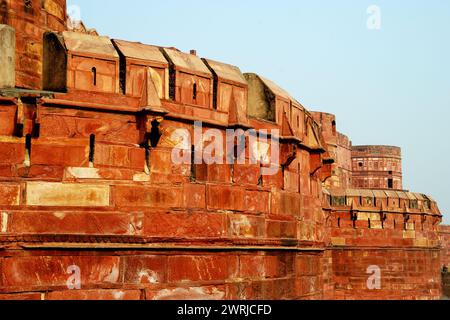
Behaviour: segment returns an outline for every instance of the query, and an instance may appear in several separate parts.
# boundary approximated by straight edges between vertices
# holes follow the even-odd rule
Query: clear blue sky
[[[290,92],[310,110],[320,110],[336,114],[339,130],[350,136],[354,144],[380,144],[395,145],[403,147],[405,188],[430,195],[438,200],[446,222],[450,223],[449,169],[450,153],[449,129],[450,105],[450,1],[446,0],[370,0],[291,0],[229,0],[225,1],[199,0],[132,0],[128,1],[108,0],[68,0],[69,5],[80,6],[82,19],[88,27],[96,28],[99,33],[110,37],[166,46],[174,46],[184,51],[196,49],[199,55],[237,65],[244,72],[255,72],[273,80]],[[368,30],[366,23],[369,16],[366,11],[370,5],[377,5],[381,10],[381,31]]]

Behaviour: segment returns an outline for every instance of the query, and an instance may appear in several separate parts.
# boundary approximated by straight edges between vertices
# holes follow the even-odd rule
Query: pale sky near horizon
[[[173,46],[185,51],[196,49],[199,55],[239,66],[243,72],[256,72],[272,80],[294,95],[307,109],[329,112],[337,116],[338,130],[349,136],[354,144],[376,144],[401,146],[403,152],[404,178],[405,189],[430,195],[438,201],[446,223],[450,225],[450,199],[449,195],[450,171],[448,164],[450,157],[449,131],[450,105],[450,1],[446,0],[277,0],[215,0],[131,0],[126,2],[115,0],[68,0],[68,4],[79,6],[84,25],[112,38],[122,39],[164,46]],[[381,30],[368,30],[367,25],[367,10],[373,4],[381,9]]]

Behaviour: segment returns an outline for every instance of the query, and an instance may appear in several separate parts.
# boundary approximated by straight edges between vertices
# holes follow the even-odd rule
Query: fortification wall
[[[14,256],[2,261],[2,275],[8,279],[3,285],[17,293],[4,295],[0,294],[0,299],[15,299],[58,300],[62,299],[77,300],[83,299],[124,300],[170,300],[203,299],[207,300],[232,299],[322,299],[322,272],[320,266],[320,256],[313,254],[304,254],[281,252],[240,252],[164,251],[142,253],[134,250],[78,251],[33,251],[30,255]],[[83,283],[81,290],[68,290],[66,284],[68,276],[67,266],[76,265],[80,267]],[[42,264],[48,267],[47,273],[43,271]]]
[[[48,33],[42,41],[42,32],[48,28],[65,29],[61,10],[66,2],[44,2],[43,9],[31,0],[30,17],[19,11],[19,1],[8,1],[6,23],[16,27],[17,45],[16,57],[27,56],[20,41],[36,45],[33,63],[16,62],[16,88],[0,89],[0,226],[0,299],[346,299],[361,298],[433,299],[440,296],[440,241],[437,227],[442,217],[435,201],[425,195],[393,191],[349,189],[351,141],[336,131],[334,115],[309,112],[287,92],[271,81],[256,74],[244,74],[236,67],[169,48],[163,48],[74,32]],[[384,277],[382,289],[369,292],[364,288],[366,264],[378,265]],[[226,137],[226,129],[247,130],[243,144],[216,139],[217,135]],[[266,138],[267,129],[279,143],[279,153],[269,157],[276,146],[253,138]],[[222,150],[232,150],[230,163],[206,160],[230,155]],[[45,88],[52,92],[21,90],[17,88],[40,89],[41,77]],[[73,278],[79,277],[80,287],[70,288]],[[174,153],[188,161],[174,162]],[[270,168],[277,169],[273,174],[262,174]],[[322,186],[335,181],[328,190]],[[193,124],[202,121],[201,129]],[[398,160],[399,153],[389,155]],[[244,162],[236,162],[243,155]]]
[[[324,218],[321,206],[323,196],[320,177],[324,151],[318,127],[309,113],[274,83],[255,75],[251,87],[237,68],[173,50],[122,42],[113,44],[108,38],[66,32],[47,36],[45,56],[59,68],[44,68],[46,84],[61,92],[23,92],[19,90],[4,91],[0,101],[2,112],[0,191],[5,194],[0,203],[1,219],[0,290],[4,298],[120,298],[141,299],[210,298],[319,299],[323,297],[322,260],[325,249]],[[212,129],[224,138],[229,128],[279,130],[280,155],[267,161],[264,151],[256,164],[250,161],[250,154],[261,147],[260,142],[245,136],[244,163],[206,163],[207,149],[213,138],[206,138]],[[247,92],[258,98],[269,92],[262,100],[265,114],[275,111],[273,120],[247,117]],[[65,282],[71,277],[67,270],[75,266],[81,273],[81,290],[70,291]],[[174,152],[195,159],[198,151],[192,145],[202,144],[204,162],[177,163],[173,159]],[[203,120],[200,141],[196,140],[194,123]],[[272,166],[279,170],[273,175],[262,175],[262,168]],[[225,138],[220,146],[227,150]],[[174,134],[184,128],[183,136]],[[144,53],[147,60],[138,59]]]
[[[3,137],[0,146],[3,155],[0,190],[4,195],[1,205],[1,292],[19,297],[54,299],[63,298],[195,298],[261,298],[268,299],[319,298],[323,297],[322,286],[321,258],[324,250],[323,237],[323,221],[319,192],[304,188],[302,192],[282,190],[283,176],[279,175],[259,182],[259,166],[243,165],[214,165],[198,167],[194,178],[190,166],[173,164],[170,157],[173,145],[171,134],[175,128],[192,126],[175,121],[165,120],[161,125],[162,136],[158,146],[149,150],[149,174],[145,173],[145,149],[137,146],[139,133],[136,129],[135,116],[86,110],[75,110],[40,106],[40,136],[32,139],[29,164],[25,164],[28,150],[24,138]],[[73,265],[80,267],[82,278],[82,291],[71,291],[65,286],[68,278],[67,269]],[[90,134],[98,133],[95,145],[94,167],[90,167]],[[303,172],[309,172],[309,152],[298,150],[298,156],[306,167]],[[320,183],[309,179],[309,173],[300,180],[305,184]],[[296,176],[298,165],[294,165],[290,177]]]
[[[399,208],[407,203],[398,204],[399,199],[390,195],[383,196],[374,190],[373,195],[351,191],[347,191],[344,201],[343,194],[332,190],[331,199],[331,208],[327,217],[330,236],[330,249],[332,257],[332,273],[335,286],[335,299],[414,299],[441,299],[440,261],[441,257],[440,246],[440,240],[437,232],[441,218],[434,203],[430,206],[421,204],[420,209],[413,209],[408,205],[408,211]]]
[[[333,281],[335,285],[335,299],[348,300],[441,300],[441,293],[440,274],[436,269],[439,263],[439,250],[432,251],[428,250],[407,250],[403,248],[391,249],[368,249],[360,248],[356,249],[348,248],[332,250],[333,270]],[[377,268],[380,273],[380,289],[368,287],[368,282],[372,285],[370,278],[376,275]]]

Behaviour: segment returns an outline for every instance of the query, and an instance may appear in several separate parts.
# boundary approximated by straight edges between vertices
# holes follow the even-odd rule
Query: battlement
[[[333,189],[326,191],[327,195],[325,199],[327,205],[330,209],[332,226],[343,232],[347,228],[351,229],[398,230],[404,231],[405,239],[416,239],[416,232],[423,232],[426,234],[436,232],[439,225],[442,220],[442,216],[436,202],[431,198],[425,195],[416,193],[379,190],[358,189],[348,189],[344,190]],[[388,239],[382,239],[383,244],[386,245],[395,239],[388,235]],[[439,246],[439,241],[433,236],[433,246]],[[363,238],[357,243],[362,246]],[[370,245],[369,241],[366,245]],[[404,246],[408,246],[405,242]]]
[[[370,208],[378,210],[385,210],[393,213],[412,214],[421,214],[442,217],[435,200],[430,197],[423,194],[401,191],[397,191],[361,189],[330,189],[328,202],[331,207],[351,207],[354,209],[364,208],[366,209]]]
[[[177,50],[100,36],[92,32],[70,32],[65,27],[65,0],[36,2],[8,1],[2,12],[0,30],[0,190],[0,250],[0,298],[20,297],[53,299],[116,298],[118,288],[124,292],[121,297],[133,299],[254,299],[425,298],[439,298],[440,244],[445,242],[445,229],[438,229],[442,218],[436,201],[426,195],[402,191],[401,151],[398,147],[378,146],[353,146],[349,137],[337,132],[335,115],[309,111],[285,90],[272,81],[254,73],[243,74],[238,67]],[[240,150],[235,138],[231,144],[233,163],[196,161],[200,151],[220,157],[209,148],[214,142],[225,147],[226,142],[207,136],[212,132],[225,136],[231,130],[244,132],[244,150]],[[384,289],[375,293],[367,289],[363,278],[368,266],[378,264],[387,275]],[[81,290],[66,290],[66,266],[78,264],[88,276],[83,281]],[[191,161],[178,163],[172,160],[176,151]],[[399,278],[414,281],[414,286],[399,284]],[[253,138],[274,138],[276,145]],[[259,155],[256,163],[249,161],[251,153]],[[277,169],[273,174],[262,174],[268,167]],[[268,156],[277,146],[280,152],[273,158]],[[404,265],[407,275],[393,268]],[[244,163],[235,161],[243,154]]]
[[[351,142],[349,137],[343,134],[338,132],[337,134],[338,136],[338,145],[343,147],[349,150],[352,150],[352,142]]]
[[[367,157],[382,157],[386,156],[395,157],[401,158],[401,148],[394,146],[370,145],[372,146],[353,146],[353,155],[356,157],[360,156],[362,157],[366,156]]]

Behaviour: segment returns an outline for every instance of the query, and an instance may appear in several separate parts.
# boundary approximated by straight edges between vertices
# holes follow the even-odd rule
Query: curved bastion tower
[[[402,162],[401,149],[397,147],[387,146],[354,146],[352,150],[353,184],[359,188],[370,188],[402,190],[403,188],[402,175]]]
[[[255,73],[242,73],[238,67],[178,50],[100,36],[80,28],[75,32],[66,28],[66,2],[61,0],[0,0],[0,270],[0,299],[355,299],[439,299],[444,295],[441,269],[448,264],[448,228],[440,227],[442,217],[437,204],[429,195],[402,190],[401,181],[390,188],[376,184],[360,185],[352,160],[355,151],[349,138],[338,132],[334,115],[310,111],[276,83]],[[240,162],[173,161],[174,152],[195,160],[212,142],[207,133],[225,133],[230,129],[246,133],[231,141],[232,158],[244,158]],[[367,287],[372,266],[377,266],[382,276],[381,286]],[[237,139],[245,139],[245,149],[239,150]],[[280,154],[272,157],[265,156],[277,148]],[[250,161],[256,149],[261,158]],[[197,140],[183,139],[198,134],[202,137]],[[194,127],[194,121],[202,121],[202,128]],[[267,168],[277,169],[266,175]]]

